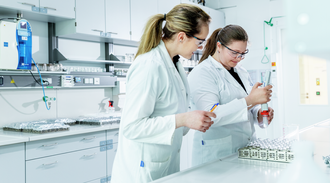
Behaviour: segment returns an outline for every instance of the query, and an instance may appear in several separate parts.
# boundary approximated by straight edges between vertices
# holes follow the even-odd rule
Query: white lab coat
[[[211,56],[210,56],[200,64],[194,68],[187,78],[190,86],[191,96],[190,100],[192,110],[204,110],[209,111],[215,102],[220,104],[214,111],[218,117],[214,120],[214,124],[204,133],[199,131],[195,131],[193,142],[192,163],[193,166],[203,163],[222,158],[236,152],[240,148],[246,145],[247,143],[255,138],[255,132],[254,123],[257,123],[257,115],[260,105],[258,105],[249,110],[248,111],[245,99],[247,94],[240,84],[236,80],[224,67]],[[247,71],[238,64],[234,69],[238,74],[248,93],[252,90],[253,84]]]
[[[189,129],[185,127],[176,129],[175,114],[187,112],[189,107],[189,88],[185,72],[180,62],[177,62],[178,72],[166,49],[164,42],[162,40],[160,44],[149,52],[137,57],[129,69],[127,77],[127,88],[125,106],[122,115],[119,132],[119,142],[112,173],[112,183],[146,183],[176,172],[180,171],[180,149],[183,135],[187,133]]]

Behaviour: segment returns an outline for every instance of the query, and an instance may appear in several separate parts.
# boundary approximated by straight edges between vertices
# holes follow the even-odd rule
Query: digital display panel
[[[27,27],[27,23],[25,22],[21,22],[20,25],[21,30],[22,29],[26,29]]]

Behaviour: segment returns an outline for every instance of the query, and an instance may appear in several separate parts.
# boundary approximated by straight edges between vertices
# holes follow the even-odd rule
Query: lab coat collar
[[[179,81],[185,87],[185,91],[187,99],[186,99],[188,102],[188,98],[190,94],[189,84],[188,83],[186,74],[184,69],[181,63],[181,62],[178,61],[176,64],[177,68],[178,68],[178,72],[177,72],[174,64],[172,59],[169,54],[165,46],[165,44],[161,39],[159,46],[158,46],[162,54],[165,58],[163,59],[166,61],[164,61],[167,67],[170,68],[175,76]]]
[[[175,68],[174,64],[171,57],[170,56],[165,46],[165,44],[161,39],[159,46],[158,46],[160,50],[161,51],[163,56],[165,56],[165,59],[164,59],[166,63],[166,66],[169,67],[173,67]]]
[[[211,63],[214,67],[219,69],[223,74],[223,78],[227,80],[229,83],[233,84],[233,85],[246,93],[242,87],[240,85],[235,79],[235,78],[231,76],[231,75],[228,71],[222,64],[217,61],[216,61],[210,54],[208,58],[211,62]],[[247,87],[247,86],[245,82],[249,76],[247,71],[241,66],[241,63],[238,63],[234,68],[234,72],[236,72],[239,76],[245,87],[246,89]],[[227,72],[224,72],[225,71]]]

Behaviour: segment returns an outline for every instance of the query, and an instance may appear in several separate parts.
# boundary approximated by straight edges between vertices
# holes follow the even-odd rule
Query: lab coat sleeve
[[[235,99],[225,104],[220,103],[220,97],[227,97],[225,96],[220,96],[219,86],[221,85],[223,81],[215,78],[215,74],[208,72],[202,71],[198,72],[192,73],[188,76],[188,81],[190,85],[191,96],[191,100],[195,105],[197,110],[202,110],[209,111],[215,103],[219,103],[219,106],[213,111],[216,115],[216,119],[213,119],[214,123],[212,126],[221,126],[240,122],[248,120],[248,112],[246,103],[245,98]]]
[[[250,108],[250,112],[251,112],[253,116],[253,120],[255,125],[258,125],[258,112],[261,107],[260,103],[259,105],[254,106],[251,110]]]
[[[161,116],[154,116],[152,117],[157,100],[161,100],[161,92],[165,89],[167,81],[163,79],[166,74],[165,71],[164,66],[159,63],[151,62],[153,63],[137,63],[131,68],[131,72],[128,73],[127,82],[127,88],[125,108],[124,107],[123,118],[121,128],[123,128],[123,136],[131,140],[139,142],[155,144],[171,145],[174,132],[176,128],[175,114],[170,114]]]

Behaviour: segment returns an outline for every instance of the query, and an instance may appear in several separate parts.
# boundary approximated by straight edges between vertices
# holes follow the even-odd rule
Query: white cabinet
[[[71,18],[71,19],[75,18],[75,13],[74,6],[75,0],[56,0],[58,1],[50,0],[24,0],[20,1],[12,0],[0,0],[0,6],[16,10],[23,10],[27,11],[43,13],[43,14],[66,18]]]
[[[112,175],[112,170],[115,156],[117,151],[118,143],[113,143],[115,144],[106,145],[108,146],[107,151],[107,168],[108,172],[107,173],[108,177]]]
[[[94,1],[86,0],[77,0],[76,3],[76,32],[93,35],[100,35],[105,32],[105,15],[104,0],[92,0]]]
[[[209,26],[209,33],[208,37],[210,37],[212,35],[213,31],[214,31],[219,28],[223,28],[225,25],[225,21],[224,14],[223,12],[211,9],[209,15],[210,15],[212,20],[211,21],[210,25]]]
[[[100,142],[104,141],[106,140],[104,131],[100,132],[97,132],[84,134],[65,137],[55,138],[36,141],[28,142],[26,142],[26,160],[35,159],[42,157],[55,155],[68,152],[73,151],[100,146]]]
[[[0,0],[0,6],[2,7],[11,8],[19,10],[25,10],[32,11],[32,7],[39,7],[39,0],[24,0],[20,1],[12,0]]]
[[[96,0],[92,1],[88,0],[76,0],[76,20],[68,20],[56,23],[56,35],[62,37],[72,37],[84,40],[85,39],[89,40],[89,38],[95,41],[99,41],[105,38],[112,38],[119,39],[130,40],[130,5],[129,0],[123,0],[119,1],[111,0]],[[89,35],[93,35],[95,39],[89,37]],[[95,36],[99,36],[96,39]]]
[[[49,183],[70,182],[85,182],[97,179],[106,176],[106,151],[100,151],[100,147],[93,148],[64,154],[43,158],[32,160],[26,162],[26,183],[30,183],[45,182]]]
[[[111,180],[112,170],[113,165],[115,156],[117,151],[118,143],[117,144],[118,140],[119,130],[108,130],[107,133],[107,143],[108,141],[107,150],[107,175],[109,180]]]
[[[131,0],[131,40],[136,41],[140,41],[141,38],[143,34],[144,28],[146,24],[150,17],[158,13],[157,6],[157,1],[153,0]]]
[[[115,38],[122,39],[130,40],[130,4],[129,0],[119,0],[121,1],[115,0],[105,0],[106,12],[106,17],[105,15],[106,23],[106,32],[108,35],[109,33],[111,38]]]
[[[24,147],[25,149],[24,143],[19,143],[21,144],[8,145],[4,146],[0,146],[0,182],[3,183],[15,182],[20,183],[24,183],[25,181],[25,156]]]
[[[158,0],[158,12],[159,14],[163,14],[167,13],[166,14],[177,5],[180,4],[181,1],[179,0]]]
[[[75,1],[73,0],[55,0],[57,1],[51,0],[40,0],[40,8],[48,9],[47,10],[47,14],[49,15],[53,15],[59,17],[63,17],[70,18],[74,19],[75,17],[75,9],[74,11],[75,5]]]

